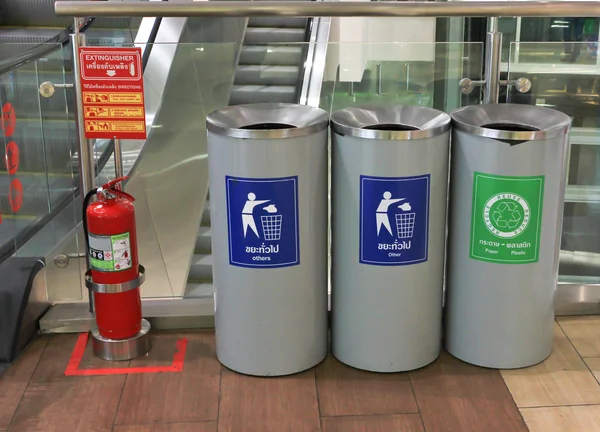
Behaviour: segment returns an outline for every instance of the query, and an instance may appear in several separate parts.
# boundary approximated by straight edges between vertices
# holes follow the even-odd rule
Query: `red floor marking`
[[[65,376],[85,376],[108,375],[136,374],[157,373],[165,373],[182,372],[183,370],[188,341],[186,337],[176,341],[176,350],[171,365],[167,366],[156,366],[125,368],[113,368],[79,369],[80,364],[86,348],[88,340],[88,333],[82,333],[79,336],[71,357],[65,371]]]

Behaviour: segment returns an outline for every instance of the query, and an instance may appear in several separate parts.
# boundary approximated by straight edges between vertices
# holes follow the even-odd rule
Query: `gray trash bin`
[[[215,286],[215,319],[217,354],[219,361],[232,370],[251,375],[274,376],[296,373],[311,368],[323,360],[327,352],[327,227],[328,159],[327,142],[328,116],[325,111],[312,107],[290,104],[266,103],[234,106],[212,112],[207,118],[213,265],[213,278]]]
[[[351,366],[369,371],[390,372],[413,370],[434,361],[440,353],[447,193],[450,119],[448,114],[427,107],[409,106],[364,106],[339,110],[331,116],[333,149],[332,165],[332,351],[336,358]]]
[[[450,353],[461,360],[480,366],[496,368],[519,368],[539,363],[549,356],[553,345],[554,300],[557,281],[565,183],[565,169],[570,118],[564,114],[547,108],[524,105],[501,104],[470,106],[453,112],[448,263],[445,346]]]

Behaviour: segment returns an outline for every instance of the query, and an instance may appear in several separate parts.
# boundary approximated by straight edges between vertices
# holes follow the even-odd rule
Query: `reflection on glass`
[[[597,64],[599,26],[600,18],[571,17],[556,18],[501,18],[499,22],[499,29],[503,34],[502,62],[509,62],[508,53],[512,52],[511,62],[542,64],[562,63]],[[513,42],[521,42],[512,49],[511,48]],[[557,42],[555,44],[546,42]]]
[[[572,118],[571,147],[568,159],[567,183],[561,252],[560,281],[578,283],[600,283],[600,115],[600,66],[596,59],[597,42],[583,42],[525,43],[511,43],[511,58],[516,60],[509,64],[509,79],[514,80],[520,77],[526,77],[533,83],[529,93],[520,94],[512,87],[508,93],[508,101],[549,107],[564,112]],[[581,39],[588,36],[591,28],[598,32],[598,19],[580,21],[570,20],[560,24],[561,31],[567,29],[571,39]],[[588,30],[578,27],[582,24],[588,26]]]
[[[24,242],[13,234],[25,229],[48,213],[49,196],[46,155],[44,149],[42,118],[38,99],[37,80],[37,62],[31,62],[0,75],[0,106],[2,106],[2,144],[1,151],[3,162],[0,166],[0,210],[2,214],[2,222],[0,226],[0,242],[4,245],[8,242],[16,242],[17,249]],[[13,50],[19,51],[19,46]]]

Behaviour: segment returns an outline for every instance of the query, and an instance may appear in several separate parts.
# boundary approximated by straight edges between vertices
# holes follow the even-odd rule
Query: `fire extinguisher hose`
[[[90,249],[89,244],[88,232],[87,217],[86,212],[89,205],[92,199],[97,193],[100,188],[94,188],[88,192],[85,196],[83,203],[83,211],[82,218],[84,234],[86,245],[86,255],[88,254]]]

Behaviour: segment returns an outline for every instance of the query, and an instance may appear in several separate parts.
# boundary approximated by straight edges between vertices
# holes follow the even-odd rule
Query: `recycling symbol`
[[[514,230],[519,225],[522,215],[516,202],[507,201],[503,201],[492,211],[491,218],[496,226],[498,228],[504,230]]]
[[[501,193],[490,197],[484,205],[483,220],[488,230],[494,235],[500,238],[506,239],[510,239],[518,236],[526,229],[530,221],[530,208],[528,203],[522,196],[512,193]]]

